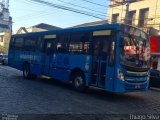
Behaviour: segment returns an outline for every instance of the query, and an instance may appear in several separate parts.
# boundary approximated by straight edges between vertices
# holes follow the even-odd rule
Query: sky
[[[81,0],[43,0],[57,5],[62,5],[66,7],[69,7],[73,9],[76,9],[87,12],[91,15],[98,17],[98,18],[93,17],[80,14],[69,11],[64,10],[49,6],[43,4],[43,5],[37,2],[35,2],[31,0],[10,0],[9,7],[10,14],[13,20],[13,30],[14,34],[20,27],[30,27],[40,23],[45,23],[56,26],[64,28],[74,26],[80,24],[102,20],[105,20],[106,18],[106,14],[108,6],[108,1],[110,0],[86,0],[92,2],[99,4],[97,5]]]

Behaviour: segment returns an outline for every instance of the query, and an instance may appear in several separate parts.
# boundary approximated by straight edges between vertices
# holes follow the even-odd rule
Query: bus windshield
[[[150,51],[149,40],[146,33],[145,33],[138,29],[131,27],[132,29],[132,33],[130,29],[129,32],[130,33],[125,32],[121,32],[120,43],[120,63],[127,66],[139,68],[148,68],[150,67],[149,62],[150,64]]]

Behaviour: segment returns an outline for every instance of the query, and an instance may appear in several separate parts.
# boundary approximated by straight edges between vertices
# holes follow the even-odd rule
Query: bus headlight
[[[120,80],[124,80],[124,75],[122,71],[123,70],[118,69],[117,71],[117,75]]]

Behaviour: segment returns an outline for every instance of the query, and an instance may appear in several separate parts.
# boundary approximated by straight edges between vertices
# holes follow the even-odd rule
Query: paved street
[[[56,81],[48,79],[42,78],[38,78],[35,80],[25,80],[22,76],[22,72],[6,66],[0,65],[0,113],[25,114],[65,114],[122,114],[134,114],[138,113],[143,114],[156,114],[160,113],[160,90],[156,89],[152,89],[146,92],[131,93],[116,95],[111,94],[95,89],[90,89],[85,93],[81,93],[74,91],[70,85]]]

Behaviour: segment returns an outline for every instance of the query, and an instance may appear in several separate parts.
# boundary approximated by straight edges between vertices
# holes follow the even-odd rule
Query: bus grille
[[[128,83],[143,83],[147,81],[147,76],[143,77],[125,77],[125,81]]]
[[[147,84],[148,84],[147,75],[137,76],[125,75],[125,89],[129,91],[136,90],[146,90]]]

